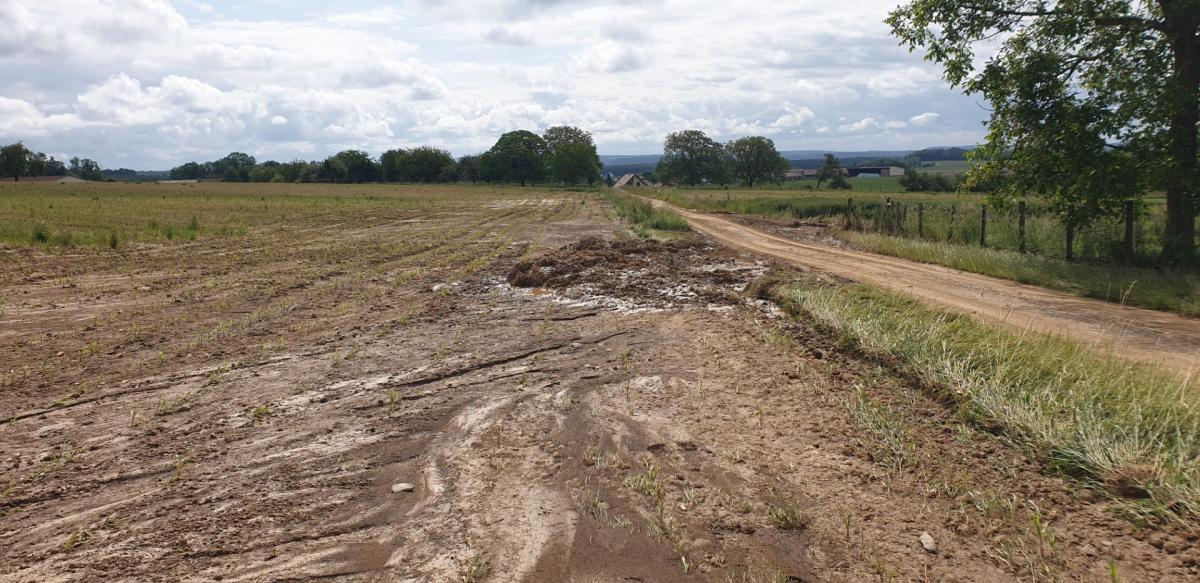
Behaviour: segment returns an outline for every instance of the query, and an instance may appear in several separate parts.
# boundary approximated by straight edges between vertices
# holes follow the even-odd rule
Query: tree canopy
[[[668,134],[665,140],[663,155],[656,168],[655,173],[661,181],[677,182],[689,185],[696,185],[706,181],[717,183],[722,183],[728,180],[728,167],[723,147],[700,130],[686,130]]]
[[[1077,226],[1116,211],[1123,201],[1157,189],[1167,193],[1164,258],[1171,261],[1191,260],[1195,254],[1195,220],[1200,201],[1198,134],[1200,127],[1200,9],[1195,0],[1075,0],[913,0],[894,11],[887,20],[896,35],[912,49],[924,48],[927,58],[943,65],[948,82],[986,98],[992,109],[987,142],[972,155],[975,163],[967,182],[985,180],[1000,183],[999,199],[1035,194],[1048,197],[1067,222]],[[993,53],[982,67],[976,65],[985,49]]]
[[[771,139],[759,136],[751,136],[732,141],[725,148],[728,155],[731,171],[734,177],[740,180],[747,186],[752,188],[758,181],[781,181],[785,173],[790,167],[790,163],[780,155]]]
[[[29,150],[21,142],[17,142],[0,148],[0,172],[6,177],[12,176],[18,182],[19,178],[26,173],[27,162],[30,154]]]
[[[576,184],[583,181],[593,185],[600,177],[601,163],[591,134],[579,128],[567,126],[559,126],[547,129],[543,136],[547,145],[547,160],[549,176],[554,180],[566,184]]]
[[[503,134],[489,151],[485,159],[485,165],[489,179],[508,181],[516,181],[523,185],[541,180],[546,176],[548,147],[546,141],[541,137],[524,129]]]
[[[842,177],[843,168],[839,159],[831,153],[825,154],[822,166],[817,170],[816,177],[818,190],[823,182],[827,180],[832,181]],[[841,184],[845,183],[848,188],[848,185],[843,178],[838,184],[837,188],[841,188]]]

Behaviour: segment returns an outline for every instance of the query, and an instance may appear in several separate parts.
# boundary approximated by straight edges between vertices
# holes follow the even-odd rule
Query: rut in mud
[[[610,240],[614,227],[595,209],[569,201],[481,211],[491,222],[445,241],[450,250],[419,261],[386,246],[310,286],[296,287],[279,275],[269,291],[233,296],[261,309],[253,298],[284,298],[284,308],[259,315],[268,330],[296,330],[283,346],[266,352],[253,324],[159,363],[153,334],[119,350],[150,356],[141,368],[122,357],[81,356],[73,377],[25,385],[4,404],[0,444],[7,483],[0,504],[0,578],[13,581],[221,579],[227,581],[295,580],[504,581],[804,581],[929,580],[933,581],[1104,580],[1115,563],[1123,580],[1193,580],[1200,565],[1196,533],[1177,527],[1138,529],[1115,515],[1112,504],[1039,472],[1039,466],[990,435],[970,428],[920,390],[742,290],[783,267],[699,238],[670,242]],[[158,316],[187,327],[205,312],[166,299],[201,283],[181,274],[122,297],[148,321]],[[24,355],[53,355],[64,345],[50,338],[20,346]],[[81,382],[89,374],[106,381],[76,395],[58,392],[59,381]],[[256,280],[264,271],[228,266],[223,282]],[[64,289],[29,281],[24,295],[53,294],[65,306]],[[444,216],[426,228],[442,231],[462,216]],[[396,232],[366,230],[365,240],[391,240]]]

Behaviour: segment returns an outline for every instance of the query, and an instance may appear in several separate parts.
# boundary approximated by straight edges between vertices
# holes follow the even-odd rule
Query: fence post
[[[894,209],[891,197],[886,197],[886,208],[885,206],[882,225],[883,229],[889,234],[893,234],[894,217],[893,219]]]
[[[923,219],[923,203],[918,203],[917,212],[917,222],[918,238],[924,238]]]
[[[1066,261],[1072,261],[1074,257],[1073,249],[1074,237],[1074,227],[1073,223],[1068,223],[1066,226]]]
[[[981,208],[981,217],[980,240],[980,247],[986,247],[987,218],[987,208],[984,204]]]
[[[955,225],[956,209],[956,205],[952,205],[951,207],[949,223],[947,233],[947,243],[951,242],[953,237],[953,230]]]
[[[1019,219],[1019,253],[1026,253],[1027,249],[1026,244],[1026,201],[1020,201],[1018,205]]]
[[[1132,264],[1134,260],[1134,200],[1125,200],[1124,205],[1125,235],[1123,243],[1124,256],[1127,263]]]
[[[847,229],[852,228],[853,224],[853,198],[848,198],[846,210],[845,221],[845,225]]]

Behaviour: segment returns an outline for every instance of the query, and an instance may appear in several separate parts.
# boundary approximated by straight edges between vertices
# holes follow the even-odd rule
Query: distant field
[[[245,235],[248,231],[285,228],[303,223],[316,216],[331,220],[360,221],[379,213],[468,207],[505,190],[501,187],[445,186],[433,187],[386,185],[255,184],[217,182],[183,185],[104,183],[70,184],[0,184],[0,243],[14,245],[117,247],[131,244]],[[515,191],[514,197],[528,196],[529,190]]]

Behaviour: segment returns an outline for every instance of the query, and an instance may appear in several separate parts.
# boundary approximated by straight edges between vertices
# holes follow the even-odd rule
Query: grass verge
[[[795,313],[805,311],[821,326],[830,329],[845,342],[871,356],[884,360],[927,386],[934,387],[972,423],[999,434],[1055,472],[1065,474],[1121,497],[1132,519],[1153,520],[1174,517],[1190,522],[1200,516],[1200,394],[1195,379],[1185,380],[1096,352],[1092,348],[1052,336],[1032,333],[1019,334],[977,322],[969,317],[926,307],[904,297],[866,286],[824,287],[802,282],[775,288],[772,296]]]
[[[650,203],[628,195],[609,190],[604,195],[607,200],[613,204],[619,216],[628,220],[633,226],[662,231],[687,231],[691,230],[685,219],[671,211],[653,207]]]
[[[1190,316],[1200,316],[1200,276],[1190,272],[1071,262],[1046,257],[1003,250],[904,238],[874,233],[844,231],[839,236],[871,252],[924,262],[1069,292],[1088,297],[1158,310],[1171,311]]]

